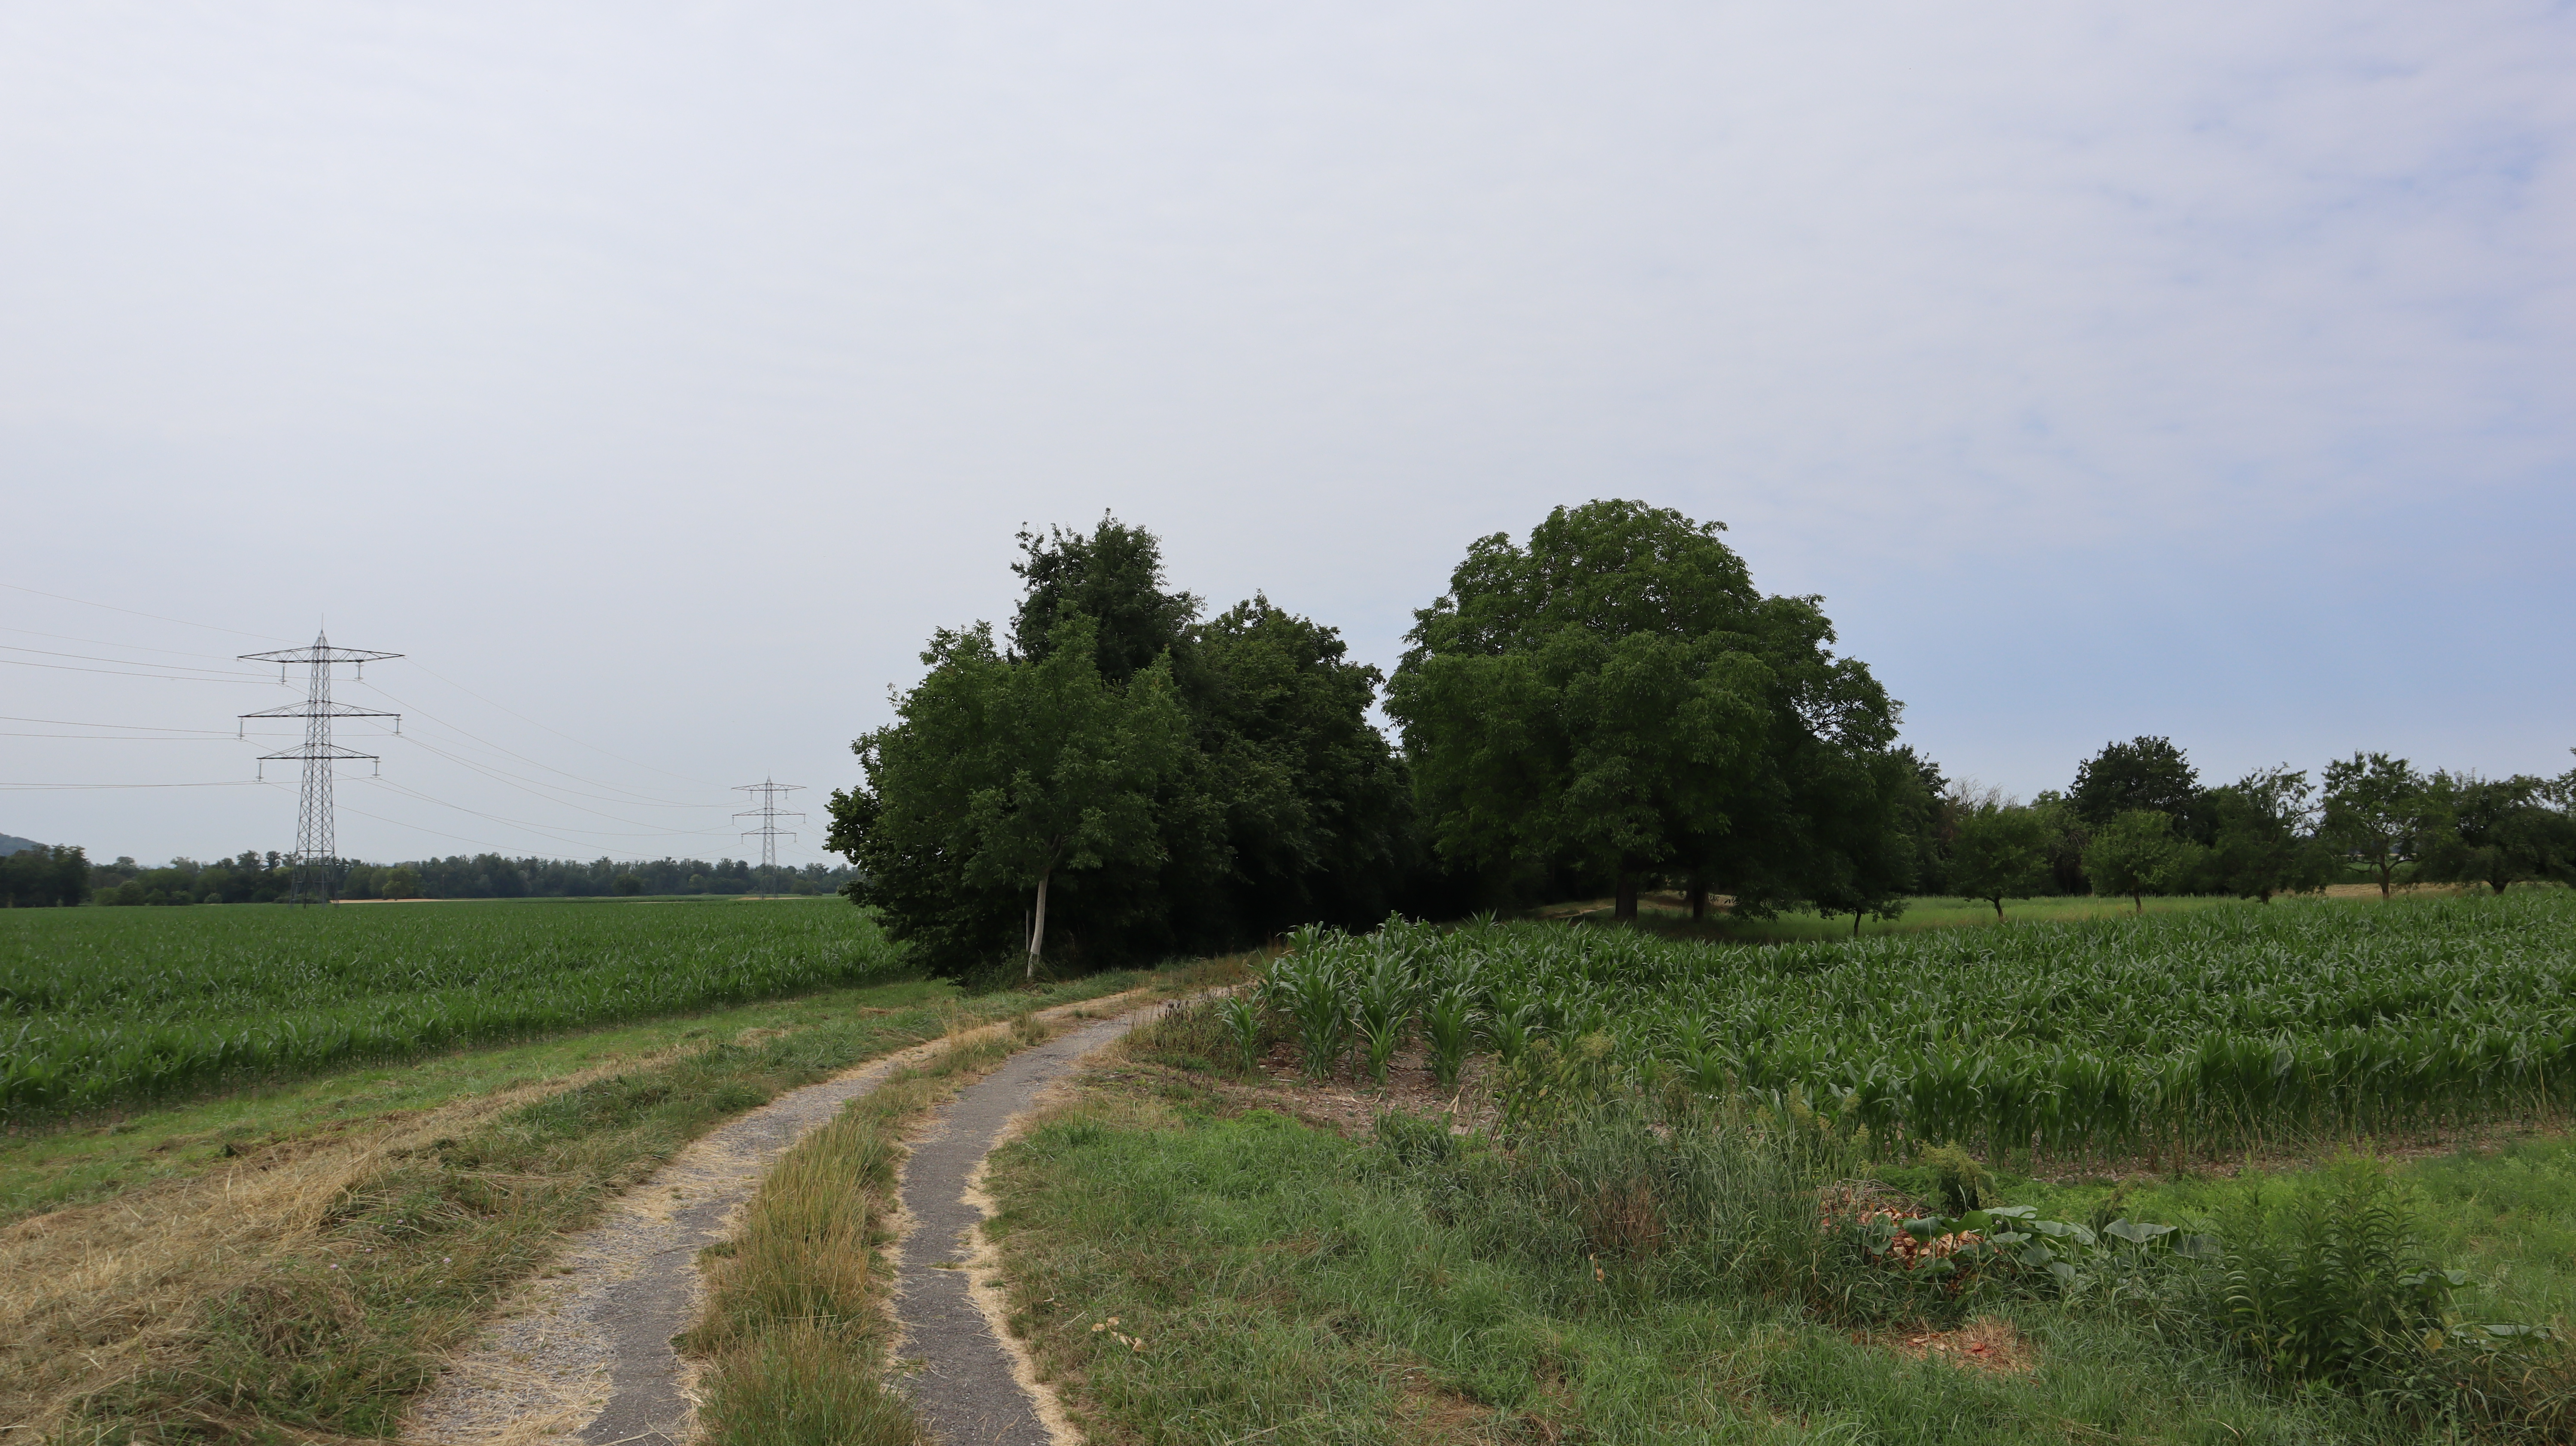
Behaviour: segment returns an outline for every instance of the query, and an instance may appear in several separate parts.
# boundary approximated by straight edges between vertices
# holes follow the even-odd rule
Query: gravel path
[[[1046,1086],[1072,1074],[1081,1058],[1111,1042],[1151,1011],[1141,1010],[1073,1031],[1016,1055],[936,1113],[911,1144],[900,1187],[907,1231],[897,1248],[899,1357],[909,1370],[903,1387],[920,1421],[941,1446],[1060,1446],[1075,1439],[1046,1394],[1037,1388],[1025,1356],[1000,1329],[1001,1302],[987,1263],[979,1259],[978,1227],[989,1213],[978,1186],[986,1158]]]
[[[946,1046],[939,1040],[890,1055],[826,1081],[789,1092],[696,1140],[647,1182],[618,1199],[600,1224],[572,1238],[550,1274],[531,1282],[472,1348],[453,1361],[409,1416],[403,1438],[420,1446],[507,1446],[569,1436],[592,1445],[686,1442],[694,1430],[691,1371],[670,1342],[695,1320],[702,1299],[697,1251],[726,1237],[769,1166],[792,1144],[897,1070]],[[1126,1026],[1123,1018],[1091,1026],[1017,1056],[957,1103],[961,1105],[1037,1056],[1072,1061],[1062,1051],[1071,1040],[1108,1038]],[[1121,1006],[1114,998],[1062,1006],[1040,1016],[1056,1020]]]

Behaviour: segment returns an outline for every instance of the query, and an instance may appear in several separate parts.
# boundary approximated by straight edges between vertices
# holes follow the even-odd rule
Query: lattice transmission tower
[[[779,796],[803,789],[804,785],[779,785],[765,779],[761,784],[735,786],[735,790],[756,794],[760,799],[760,807],[737,812],[735,818],[759,818],[761,827],[743,832],[744,839],[758,837],[761,841],[762,865],[770,886],[774,888],[777,862],[776,845],[783,832],[776,826],[780,818],[803,819],[804,813],[781,810],[775,804]],[[785,832],[783,836],[793,843],[798,838],[794,832]]]
[[[332,743],[331,726],[333,718],[392,717],[398,733],[400,715],[332,701],[330,694],[333,664],[353,663],[362,679],[364,661],[398,658],[401,654],[333,647],[319,630],[313,646],[242,655],[242,660],[279,662],[283,684],[290,664],[308,664],[308,695],[304,703],[238,715],[243,736],[250,718],[301,718],[307,722],[302,746],[259,756],[262,778],[266,761],[302,761],[303,769],[299,802],[298,833],[288,903],[325,904],[332,902],[338,866],[333,815],[334,764],[347,759],[381,763],[377,755],[361,753]]]

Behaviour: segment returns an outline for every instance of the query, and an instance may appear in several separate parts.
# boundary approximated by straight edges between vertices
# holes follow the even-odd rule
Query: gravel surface
[[[423,1446],[505,1446],[570,1436],[593,1445],[686,1442],[694,1429],[691,1370],[670,1341],[694,1322],[702,1301],[697,1251],[726,1237],[766,1170],[784,1150],[901,1067],[918,1062],[945,1046],[937,1041],[892,1054],[826,1081],[789,1092],[696,1140],[649,1180],[615,1201],[602,1223],[569,1239],[548,1273],[525,1285],[505,1313],[446,1368],[407,1419],[404,1440]],[[1117,1007],[1115,1001],[1091,1001],[1044,1012],[1052,1020]],[[1058,1051],[1061,1041],[1013,1058]]]
[[[907,1231],[897,1248],[899,1359],[906,1370],[901,1383],[919,1419],[940,1446],[1060,1446],[1074,1439],[1050,1399],[1037,1386],[1025,1355],[999,1328],[1000,1301],[981,1251],[978,1229],[990,1210],[978,1186],[984,1161],[1045,1086],[1072,1075],[1082,1057],[1108,1044],[1153,1012],[1148,1008],[1084,1027],[1016,1055],[934,1114],[911,1143],[900,1189]]]

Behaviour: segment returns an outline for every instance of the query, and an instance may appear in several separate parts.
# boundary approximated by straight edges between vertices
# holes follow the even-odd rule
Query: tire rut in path
[[[566,1242],[558,1276],[542,1276],[525,1287],[514,1311],[491,1326],[411,1411],[401,1436],[417,1446],[479,1446],[532,1439],[550,1427],[585,1443],[683,1443],[694,1434],[694,1403],[688,1395],[690,1373],[671,1340],[694,1323],[702,1300],[697,1251],[726,1237],[768,1168],[787,1148],[902,1067],[918,1063],[948,1045],[944,1039],[913,1046],[781,1096],[695,1140],[651,1179],[612,1205],[605,1219]],[[1013,1057],[1005,1070],[1034,1054],[1053,1054],[1069,1041],[1095,1035],[1104,1043],[1135,1014],[1125,1014]],[[1041,1018],[1083,1017],[1124,1002],[1113,997],[1042,1010]]]
[[[1150,1006],[1076,1030],[1018,1054],[933,1114],[910,1148],[899,1189],[908,1227],[897,1248],[899,1353],[912,1369],[902,1387],[918,1418],[939,1446],[1058,1446],[1018,1365],[1020,1358],[975,1299],[967,1263],[977,1255],[976,1232],[986,1213],[971,1197],[986,1158],[1043,1087],[1073,1073],[1082,1057],[1111,1042],[1153,1011]]]

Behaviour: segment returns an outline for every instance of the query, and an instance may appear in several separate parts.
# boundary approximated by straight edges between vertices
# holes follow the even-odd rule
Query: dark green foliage
[[[2519,775],[2493,780],[2470,775],[2438,774],[2428,786],[2439,799],[2448,827],[2434,830],[2424,841],[2415,877],[2431,881],[2484,884],[2497,894],[2517,883],[2532,881],[2576,883],[2576,815],[2564,781]]]
[[[2080,764],[2067,798],[2080,822],[2097,828],[2126,813],[2147,809],[2169,815],[2182,836],[2198,838],[2206,829],[2197,771],[2169,738],[2140,736],[2125,743],[2108,743],[2095,757]]]
[[[849,867],[814,864],[763,869],[742,860],[667,859],[623,862],[604,857],[588,862],[486,854],[382,865],[341,860],[335,896],[349,899],[408,898],[475,899],[760,893],[831,894],[850,878]],[[100,904],[141,905],[272,902],[286,897],[292,875],[291,861],[272,849],[203,864],[183,857],[149,869],[129,857],[89,866]]]
[[[2304,773],[2281,767],[2252,771],[2235,784],[2210,791],[2207,800],[2215,831],[2208,860],[2213,884],[2218,890],[2267,902],[2276,894],[2312,891],[2327,882],[2334,869],[2329,847],[2316,839],[2310,829],[2314,816],[2313,791]]]
[[[1023,534],[1024,559],[1014,566],[1028,588],[1014,620],[1011,652],[995,663],[1016,670],[1053,665],[1065,626],[1082,627],[1096,676],[1118,694],[1163,669],[1186,719],[1187,744],[1149,790],[1150,846],[1104,854],[1098,866],[1056,880],[1048,918],[1075,966],[1237,947],[1305,921],[1358,924],[1384,915],[1413,867],[1406,841],[1410,790],[1400,763],[1367,719],[1380,676],[1348,659],[1338,633],[1255,598],[1202,622],[1197,598],[1164,588],[1159,543],[1151,533],[1106,518],[1089,533]],[[871,780],[834,794],[832,845],[861,865],[867,878],[849,892],[883,911],[890,930],[926,968],[957,978],[989,969],[1025,937],[1027,898],[973,876],[969,849],[927,842],[913,820],[940,814],[911,783],[881,783],[874,769],[912,743],[891,730],[860,742]]]
[[[1916,759],[1892,752],[1896,707],[1861,663],[1832,654],[1833,630],[1815,598],[1764,597],[1713,524],[1633,501],[1598,501],[1552,512],[1522,548],[1503,533],[1476,540],[1439,601],[1420,611],[1387,705],[1402,726],[1428,834],[1446,859],[1503,880],[1552,877],[1605,879],[1617,889],[1619,918],[1633,918],[1640,884],[1659,875],[1732,894],[1737,912],[1757,916],[1810,900],[1837,911],[1889,911],[1914,883],[1921,782]]]
[[[31,907],[76,905],[85,902],[90,893],[90,866],[82,848],[75,846],[50,846],[37,845],[0,857],[0,907]]]
[[[2046,818],[2036,810],[2012,803],[1992,792],[1974,796],[1962,794],[1948,801],[1949,839],[1942,873],[1951,891],[1964,898],[1991,903],[1999,920],[2004,917],[2004,899],[2029,897],[2044,891],[2048,883],[2048,852],[2052,840]]]

